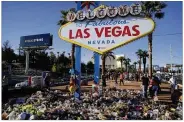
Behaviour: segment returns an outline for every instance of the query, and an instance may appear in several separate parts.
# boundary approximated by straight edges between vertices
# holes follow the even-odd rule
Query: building
[[[158,71],[160,71],[160,69],[159,65],[153,65],[152,68],[153,66],[153,70]]]
[[[108,69],[114,69],[122,67],[121,66],[121,62],[116,60],[121,56],[125,57],[125,55],[123,54],[119,54],[121,55],[114,55],[115,57],[115,59],[111,57],[107,57],[105,63],[105,68]],[[102,60],[100,60],[100,67],[102,67]],[[124,67],[124,66],[123,65],[123,67]]]
[[[176,71],[181,71],[182,73],[183,65],[181,64],[172,64],[172,70],[178,72]],[[167,64],[163,67],[168,68],[169,71],[171,71],[171,64]]]

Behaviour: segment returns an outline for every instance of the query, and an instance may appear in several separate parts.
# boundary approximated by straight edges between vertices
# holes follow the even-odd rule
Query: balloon
[[[70,92],[74,92],[75,91],[75,87],[74,86],[70,86],[69,89]]]

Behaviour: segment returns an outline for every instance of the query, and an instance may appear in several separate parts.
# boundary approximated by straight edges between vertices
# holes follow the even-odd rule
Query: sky
[[[71,1],[67,2],[62,1],[48,2],[19,2],[3,1],[2,4],[2,43],[7,40],[9,40],[11,45],[13,49],[17,49],[20,43],[20,38],[21,36],[41,34],[45,33],[49,33],[53,34],[53,52],[62,52],[64,51],[70,54],[71,50],[71,44],[60,39],[58,35],[59,25],[58,27],[57,23],[61,18],[60,10],[67,10],[71,8],[77,7],[76,3]],[[172,45],[173,63],[182,64],[183,56],[182,47],[183,45],[182,36],[182,1],[178,2],[165,2],[168,6],[162,10],[166,13],[164,19],[159,20],[155,20],[156,22],[156,28],[153,35],[153,65],[163,66],[168,63],[171,63],[170,52],[170,45]],[[148,41],[146,36],[142,38],[117,49],[112,51],[117,55],[124,54],[131,59],[132,63],[138,59],[135,53],[138,49],[148,50]],[[82,62],[87,62],[92,59],[93,51],[82,48]],[[119,7],[118,6],[126,4],[127,5],[132,5],[133,1],[129,2],[125,2],[117,1],[109,2],[104,1],[100,4]],[[14,52],[18,53],[17,50]]]

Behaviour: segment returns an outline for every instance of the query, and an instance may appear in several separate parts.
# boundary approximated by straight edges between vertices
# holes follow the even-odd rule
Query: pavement
[[[171,102],[170,95],[171,97],[170,90],[170,85],[167,83],[162,83],[161,86],[161,92],[158,96],[158,99],[159,101],[168,102],[170,103]],[[125,81],[124,85],[121,85],[120,87],[119,83],[116,87],[118,89],[128,89],[141,90],[141,82],[131,81]],[[90,89],[91,91],[91,87],[93,83],[94,82],[90,81],[87,86],[81,86],[81,91],[84,92],[88,92]],[[69,92],[67,88],[67,85],[63,85],[65,86],[59,86],[51,87],[51,89],[65,91],[65,92]],[[111,88],[115,86],[115,85],[114,81],[110,80],[108,81],[107,82],[107,87],[105,88]],[[179,88],[182,93],[182,87],[180,84]]]

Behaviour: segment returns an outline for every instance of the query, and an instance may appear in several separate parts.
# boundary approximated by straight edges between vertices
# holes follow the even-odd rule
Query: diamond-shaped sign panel
[[[88,20],[80,21],[70,22],[62,26],[59,30],[58,34],[61,39],[66,41],[80,46],[99,53],[102,54],[106,52],[127,44],[140,38],[147,35],[153,31],[155,27],[155,24],[153,20],[148,18],[132,17],[134,16],[126,17],[121,17],[119,16],[115,18],[111,18],[107,17],[103,19],[99,19],[97,18],[93,20]]]

